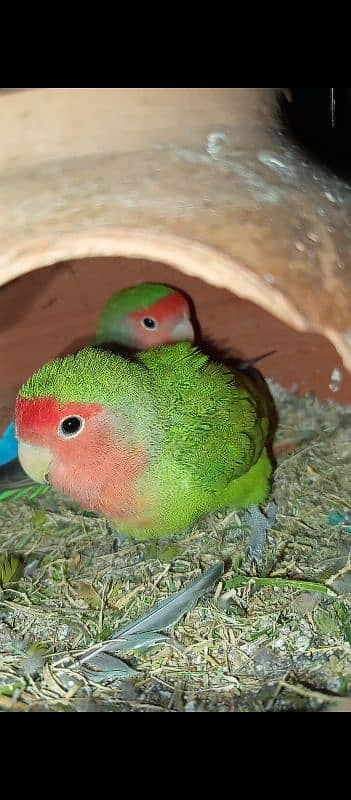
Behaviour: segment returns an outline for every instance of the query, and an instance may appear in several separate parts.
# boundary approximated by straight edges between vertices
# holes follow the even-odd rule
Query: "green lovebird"
[[[266,447],[270,434],[270,395],[263,381],[257,383],[242,370],[231,371],[188,343],[184,342],[125,356],[90,346],[73,355],[51,361],[35,373],[22,387],[17,398],[15,416],[20,461],[25,471],[37,482],[46,481],[88,510],[98,512],[113,521],[120,532],[140,539],[164,537],[184,530],[206,513],[230,507],[249,508],[264,503],[269,494],[272,466]]]
[[[104,345],[113,344],[129,350],[140,351],[164,344],[169,344],[181,341],[194,341],[194,330],[191,320],[191,311],[188,299],[181,291],[162,284],[150,283],[144,283],[133,287],[129,287],[114,294],[105,305],[99,319],[95,340],[96,345]]]
[[[181,291],[162,284],[144,283],[133,287],[129,287],[113,294],[104,307],[99,319],[94,344],[107,346],[128,351],[145,350],[153,346],[181,341],[194,341],[194,331],[191,320],[191,313],[189,303],[186,297]],[[16,456],[17,448],[13,422],[0,439],[0,501],[23,496],[32,498],[43,492],[43,487],[36,485],[23,471]],[[11,452],[10,457],[5,454],[5,449]],[[5,457],[1,459],[3,447]]]

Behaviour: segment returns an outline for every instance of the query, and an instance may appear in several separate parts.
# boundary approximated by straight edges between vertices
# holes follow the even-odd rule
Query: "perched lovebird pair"
[[[119,532],[141,539],[162,537],[182,531],[206,513],[230,507],[250,509],[254,525],[253,556],[261,547],[269,520],[257,509],[269,496],[272,467],[266,448],[269,439],[272,401],[266,384],[243,370],[229,370],[226,366],[212,362],[209,357],[191,344],[194,338],[188,303],[182,294],[167,287],[149,284],[115,295],[107,306],[99,323],[96,343],[74,355],[54,360],[43,366],[21,388],[16,403],[15,419],[19,459],[25,471],[35,482],[47,482],[76,501],[85,509],[98,512],[113,521]],[[139,352],[122,355],[96,346],[103,342],[116,343]],[[144,302],[137,296],[143,288]]]

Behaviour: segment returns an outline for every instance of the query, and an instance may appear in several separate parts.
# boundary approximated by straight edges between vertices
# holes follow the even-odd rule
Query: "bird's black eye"
[[[153,330],[157,329],[158,325],[157,321],[154,318],[146,317],[141,320],[143,327],[149,330]]]
[[[58,431],[61,438],[71,438],[78,435],[82,429],[84,425],[84,421],[82,417],[78,416],[69,416],[62,420],[60,423]]]

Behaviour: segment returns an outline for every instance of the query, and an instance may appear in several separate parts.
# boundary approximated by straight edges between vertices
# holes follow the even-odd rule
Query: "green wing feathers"
[[[233,372],[222,365],[211,362],[207,356],[187,343],[154,349],[138,355],[138,359],[151,370],[154,389],[158,398],[162,398],[169,426],[163,446],[181,466],[211,492],[216,492],[227,487],[230,482],[246,473],[258,460],[264,448],[269,427],[268,402],[261,385],[239,371]]]

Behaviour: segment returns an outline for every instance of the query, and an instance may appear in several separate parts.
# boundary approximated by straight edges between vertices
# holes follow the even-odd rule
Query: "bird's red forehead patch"
[[[23,398],[19,395],[16,400],[15,415],[15,421],[17,438],[22,439],[27,439],[33,443],[45,433],[55,429],[62,417],[72,415],[81,415],[87,418],[92,416],[101,411],[102,406],[99,404],[87,404],[75,402],[69,403],[59,403],[55,398],[46,398],[42,397],[30,399]]]
[[[160,322],[168,319],[169,318],[181,316],[188,308],[188,300],[179,292],[174,291],[165,297],[145,308],[130,312],[129,317],[138,320],[146,316],[155,317]]]

